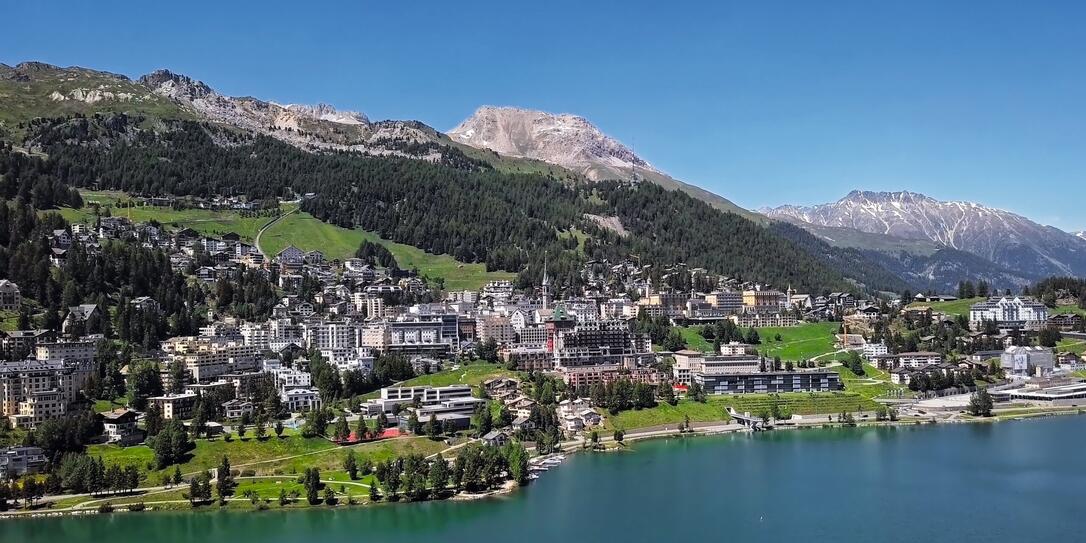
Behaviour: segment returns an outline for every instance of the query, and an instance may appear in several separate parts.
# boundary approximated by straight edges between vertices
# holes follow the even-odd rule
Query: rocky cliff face
[[[490,150],[503,155],[533,159],[564,167],[591,180],[618,179],[638,182],[645,181],[658,184],[670,190],[680,190],[721,210],[734,212],[760,221],[762,217],[741,208],[724,198],[699,187],[677,180],[656,168],[616,139],[607,135],[583,117],[569,114],[555,114],[523,108],[483,106],[447,134],[453,141],[473,147]]]
[[[785,206],[762,210],[766,215],[804,225],[850,228],[864,232],[914,240],[927,240],[946,247],[974,254],[1011,270],[1019,271],[1030,276],[1057,275],[1086,275],[1086,246],[1072,235],[1052,227],[1039,224],[1019,215],[969,202],[946,202],[913,192],[885,192],[853,191],[837,202],[812,206]]]
[[[518,108],[484,106],[447,134],[454,140],[475,147],[488,149],[504,155],[535,159],[562,166],[581,174],[592,180],[628,178],[639,169],[660,173],[620,142],[606,135],[582,117],[568,114],[554,114]]]
[[[436,133],[421,124],[407,121],[386,121],[372,124],[364,114],[350,111],[340,111],[327,104],[309,105],[282,105],[249,97],[228,97],[218,93],[202,82],[164,69],[141,77],[139,81],[157,94],[168,98],[192,110],[200,116],[248,130],[266,134],[299,146],[307,147],[366,151],[378,154],[399,154],[398,147],[387,140],[399,140],[413,143],[435,141]]]

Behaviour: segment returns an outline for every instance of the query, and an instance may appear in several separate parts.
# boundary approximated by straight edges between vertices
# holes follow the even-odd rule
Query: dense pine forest
[[[342,152],[309,153],[268,137],[252,136],[202,123],[177,121],[161,132],[134,129],[137,122],[122,115],[42,120],[33,125],[29,138],[47,152],[46,172],[58,181],[77,187],[120,190],[143,195],[189,195],[244,194],[254,199],[306,195],[302,209],[329,223],[375,231],[383,237],[469,262],[485,262],[489,269],[521,272],[523,281],[538,281],[546,257],[550,274],[564,284],[576,283],[584,260],[637,258],[661,267],[682,262],[731,276],[812,291],[858,290],[858,283],[844,279],[847,274],[869,289],[898,290],[904,285],[876,266],[864,264],[858,255],[846,255],[809,235],[798,242],[740,216],[719,211],[682,193],[646,183],[605,182],[589,185],[569,184],[543,175],[500,172],[451,148],[442,148],[436,161]],[[617,217],[627,231],[621,235],[598,225],[586,215]]]

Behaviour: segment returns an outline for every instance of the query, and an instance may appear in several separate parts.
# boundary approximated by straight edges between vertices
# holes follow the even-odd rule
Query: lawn
[[[763,409],[769,409],[775,401],[788,413],[800,415],[825,414],[834,414],[842,412],[870,411],[877,408],[878,404],[870,399],[855,393],[847,392],[842,392],[763,394],[747,394],[728,396],[723,397],[723,404],[733,406],[737,411],[757,414]]]
[[[847,366],[835,366],[831,369],[840,374],[843,383],[847,392],[855,393],[865,398],[875,398],[884,396],[893,391],[900,391],[906,395],[911,394],[907,388],[891,383],[889,374],[869,364],[864,364],[865,376],[856,376]]]
[[[328,258],[346,259],[352,257],[363,240],[380,243],[386,246],[394,255],[401,269],[418,269],[420,273],[432,278],[443,278],[446,290],[480,289],[487,281],[513,278],[515,274],[504,272],[487,272],[485,264],[460,262],[451,256],[430,254],[416,247],[385,240],[375,233],[354,229],[348,229],[322,222],[308,213],[298,212],[290,215],[272,225],[261,237],[261,248],[266,254],[273,255],[289,245],[293,245],[303,250],[319,250]]]
[[[757,349],[768,357],[780,356],[784,360],[793,360],[810,359],[816,356],[836,352],[834,335],[838,330],[841,323],[827,322],[819,323],[806,323],[793,327],[766,327],[757,329],[761,342]],[[713,344],[700,335],[701,326],[677,327],[689,349],[705,352],[713,352]],[[775,339],[778,334],[781,338],[780,342]]]
[[[375,233],[341,227],[323,222],[309,214],[298,211],[285,217],[268,228],[261,237],[260,247],[266,254],[273,255],[289,245],[294,245],[304,250],[320,250],[328,258],[345,259],[353,255],[363,239],[382,243],[394,254],[400,267],[404,269],[416,268],[427,277],[444,279],[446,290],[478,290],[488,281],[514,278],[516,274],[502,271],[487,272],[485,264],[460,262],[451,256],[430,254],[416,247],[385,240]],[[62,208],[51,212],[57,212],[70,222],[91,223],[94,219],[94,211],[90,204],[96,203],[109,208],[112,215],[126,217],[137,223],[155,220],[173,230],[188,227],[204,235],[217,237],[229,232],[237,233],[243,241],[252,242],[261,228],[274,217],[268,216],[243,217],[239,211],[194,209],[176,210],[168,207],[144,206],[125,208],[111,207],[130,198],[125,193],[114,191],[80,191],[86,205],[81,209]],[[286,204],[281,208],[284,213],[296,210],[296,204]]]
[[[359,460],[367,458],[375,463],[411,453],[417,453],[427,456],[438,453],[447,447],[443,442],[430,440],[426,437],[403,437],[345,447],[334,447],[316,454],[278,461],[255,464],[249,467],[261,475],[286,474],[291,475],[304,472],[306,467],[315,467],[323,471],[342,470],[342,465],[348,450],[354,450]]]
[[[477,263],[463,263],[448,255],[435,255],[413,246],[387,241],[375,233],[360,231],[364,239],[384,244],[394,255],[399,266],[404,269],[417,269],[424,275],[435,278],[444,278],[445,290],[477,290],[490,281],[515,279],[516,273],[501,271],[487,271],[485,264]]]
[[[1059,314],[1077,314],[1086,317],[1086,309],[1081,308],[1076,305],[1061,305],[1049,309],[1049,313],[1054,315]]]
[[[252,438],[241,440],[235,438],[229,442],[221,438],[211,440],[203,439],[196,440],[196,447],[187,461],[180,465],[181,471],[186,474],[216,467],[225,454],[234,466],[258,461],[333,449],[338,446],[322,438],[306,438],[296,435],[291,435],[277,438],[273,435],[263,441]],[[148,469],[148,465],[153,464],[154,454],[151,448],[144,445],[121,447],[114,445],[93,445],[88,448],[88,455],[102,457],[107,464],[134,465],[149,475],[143,484],[150,486],[157,485],[161,472]],[[166,470],[172,473],[173,466]]]
[[[94,402],[93,409],[96,413],[111,411],[114,409],[127,406],[126,398],[122,396],[112,400],[108,399],[99,399]]]
[[[944,313],[950,315],[968,315],[972,305],[986,299],[981,297],[976,297],[944,302],[918,303],[911,303],[909,307],[917,307],[926,306],[931,307],[933,311]]]
[[[52,212],[58,212],[68,221],[74,223],[92,223],[94,219],[94,208],[89,204],[96,203],[108,208],[112,216],[125,217],[136,223],[154,220],[173,230],[188,227],[204,235],[219,237],[229,232],[237,233],[243,240],[251,242],[260,228],[273,217],[267,216],[259,216],[243,217],[240,212],[232,210],[218,210],[192,209],[176,210],[169,207],[149,206],[127,207],[123,208],[113,207],[117,202],[129,200],[126,194],[114,191],[80,191],[86,205],[80,209],[62,208]]]
[[[784,412],[801,415],[824,414],[837,414],[843,412],[872,411],[879,405],[864,395],[847,392],[759,394],[711,395],[705,404],[682,399],[676,406],[662,403],[650,409],[624,411],[615,416],[605,415],[608,419],[608,426],[627,430],[682,422],[687,415],[692,422],[729,421],[726,408],[730,406],[740,412],[749,412],[756,415],[764,409],[770,409],[776,401]]]
[[[1057,352],[1073,352],[1082,355],[1086,350],[1086,340],[1065,338],[1058,343],[1056,349]]]
[[[463,365],[457,370],[450,369],[416,377],[403,382],[402,386],[415,386],[428,385],[434,387],[464,384],[475,386],[490,378],[502,376],[513,376],[516,372],[506,369],[503,365],[477,362]]]
[[[759,351],[770,357],[778,356],[783,360],[798,361],[832,353],[836,351],[834,334],[839,330],[840,323],[832,322],[803,323],[793,327],[767,327],[757,329],[761,343],[757,346]],[[780,341],[775,340],[777,335],[781,337]]]
[[[18,312],[9,310],[0,311],[0,330],[7,331],[18,330]]]
[[[446,446],[441,442],[422,437],[407,437],[360,444],[348,447],[340,447],[322,438],[306,438],[293,434],[278,438],[272,436],[262,441],[251,437],[244,440],[234,439],[228,442],[220,438],[212,440],[202,439],[196,440],[196,447],[187,461],[179,466],[184,475],[217,467],[224,455],[228,457],[233,467],[240,469],[252,469],[259,475],[277,475],[302,473],[306,467],[316,467],[330,472],[342,469],[342,463],[348,449],[353,449],[360,459],[367,458],[376,462],[412,452],[428,455],[441,451]],[[141,486],[158,486],[162,473],[172,473],[175,467],[171,466],[162,471],[148,470],[155,457],[151,448],[143,445],[124,448],[113,445],[93,445],[88,448],[88,455],[101,457],[107,465],[134,465],[147,475]]]
[[[676,406],[665,403],[661,403],[654,408],[637,410],[628,410],[613,416],[605,413],[611,427],[627,430],[670,424],[677,424],[683,422],[686,416],[693,422],[726,421],[730,419],[725,410],[725,406],[715,397],[705,404],[688,400],[680,400]]]
[[[319,250],[329,259],[345,259],[353,256],[363,237],[361,231],[344,228],[326,223],[305,212],[295,212],[279,220],[265,231],[260,240],[261,249],[268,255],[274,255],[288,246],[293,245],[305,251]]]
[[[699,333],[701,326],[686,326],[677,328],[681,334],[684,341],[688,349],[704,352],[713,352],[713,344],[707,340]]]

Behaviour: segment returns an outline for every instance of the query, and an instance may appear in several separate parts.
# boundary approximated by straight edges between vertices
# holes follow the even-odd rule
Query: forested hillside
[[[49,261],[53,253],[48,237],[55,230],[68,228],[68,224],[56,213],[39,215],[36,208],[47,209],[56,205],[68,205],[73,197],[68,188],[56,186],[51,163],[11,151],[5,146],[0,149],[0,183],[5,189],[5,199],[0,207],[0,276],[18,283],[24,296],[34,300],[42,312],[40,327],[57,329],[68,307],[88,303],[97,304],[102,311],[115,306],[123,315],[119,337],[149,346],[170,335],[193,333],[198,326],[193,308],[204,301],[201,291],[188,285],[182,275],[172,269],[164,253],[132,243],[112,242],[104,244],[94,255],[73,244],[61,266],[53,267]],[[150,296],[158,302],[159,310],[134,315],[127,302],[139,296]],[[103,333],[110,327],[110,318],[97,318],[87,323],[87,333]],[[19,315],[19,328],[31,328],[29,312]],[[10,200],[8,190],[15,195]]]
[[[643,262],[663,266],[682,262],[732,276],[813,291],[857,288],[844,277],[881,289],[897,287],[875,268],[853,266],[855,262],[812,256],[831,249],[819,240],[805,240],[805,248],[762,226],[734,214],[723,213],[680,192],[645,183],[608,182],[594,185],[576,184],[533,173],[500,172],[454,148],[442,148],[440,159],[435,162],[398,157],[378,157],[346,152],[310,153],[271,138],[189,121],[171,122],[168,129],[155,132],[134,128],[138,124],[117,114],[103,117],[42,120],[28,134],[49,156],[49,175],[74,186],[122,190],[133,193],[186,195],[245,194],[256,199],[314,194],[303,201],[302,209],[327,222],[375,231],[383,237],[470,262],[485,262],[489,268],[524,273],[529,279],[540,273],[545,254],[552,274],[566,284],[578,281],[581,262],[590,258],[622,259],[637,255]],[[618,218],[628,233],[622,236],[586,218],[586,214]]]

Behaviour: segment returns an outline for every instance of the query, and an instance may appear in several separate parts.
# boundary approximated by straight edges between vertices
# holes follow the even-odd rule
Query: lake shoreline
[[[299,507],[260,508],[202,507],[196,508],[147,506],[139,511],[129,511],[130,504],[114,504],[110,512],[101,511],[97,508],[30,511],[12,511],[0,512],[0,521],[9,520],[78,517],[118,513],[194,513],[225,512],[229,513],[279,511],[339,510],[346,508],[359,508],[435,502],[473,502],[506,497],[517,493],[522,488],[511,481],[506,481],[498,488],[478,493],[462,493],[440,500],[425,500],[418,502],[383,501],[376,503],[359,503],[349,504],[342,501],[334,506],[304,504]],[[796,431],[827,429],[924,426],[963,424],[986,424],[1024,420],[1049,418],[1083,414],[1082,410],[1056,409],[1004,416],[952,420],[922,419],[888,421],[866,421],[853,424],[830,421],[796,425],[780,425],[764,432],[777,430]],[[562,448],[562,454],[616,452],[637,452],[626,445],[629,443],[673,438],[708,437],[742,433],[755,433],[759,431],[731,424],[703,427],[680,433],[676,430],[662,430],[638,433],[634,431],[625,435],[622,442],[617,443],[611,438],[602,439],[600,448],[586,447],[584,441],[567,442]]]

